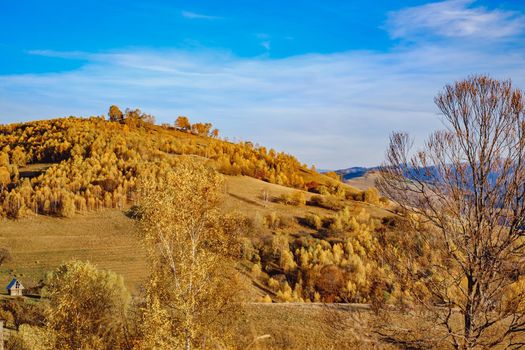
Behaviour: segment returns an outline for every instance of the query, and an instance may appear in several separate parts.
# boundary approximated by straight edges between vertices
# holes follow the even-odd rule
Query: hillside
[[[45,273],[58,266],[61,262],[73,259],[89,260],[101,267],[115,271],[124,276],[126,283],[136,291],[147,274],[145,257],[141,249],[134,221],[126,216],[126,211],[115,209],[101,209],[96,211],[75,214],[72,218],[60,218],[41,215],[33,215],[15,220],[3,219],[0,234],[0,246],[9,248],[13,259],[2,267],[0,278],[5,281],[14,276],[22,278],[29,286],[34,286],[45,277]],[[291,235],[316,233],[315,229],[299,224],[300,220],[308,215],[316,215],[320,217],[327,217],[334,214],[333,210],[315,206],[299,206],[287,205],[279,202],[280,196],[300,193],[310,200],[315,194],[265,182],[245,176],[227,176],[224,211],[238,211],[246,215],[254,225],[260,225],[255,231],[246,235],[256,240],[266,237],[271,240],[273,234],[285,232]],[[354,201],[352,205],[352,212],[357,216],[362,210],[372,213],[377,217],[389,215],[386,210],[364,202]],[[273,216],[279,221],[283,221],[273,228],[266,227],[265,221]],[[267,199],[263,198],[260,194],[267,194]]]
[[[368,171],[373,170],[376,168],[358,167],[351,167],[349,168],[348,168],[336,170],[334,172],[342,177],[343,180],[349,180],[355,178],[364,176]]]
[[[203,162],[225,175],[222,211],[239,213],[247,220],[241,240],[239,271],[246,286],[244,297],[246,302],[313,302],[368,303],[377,298],[377,280],[382,282],[381,299],[394,301],[404,287],[387,267],[383,266],[381,255],[386,233],[390,232],[393,215],[389,204],[374,188],[359,189],[338,181],[335,176],[319,174],[299,162],[292,156],[247,143],[234,144],[215,137],[148,123],[111,122],[99,117],[85,119],[69,118],[0,126],[0,159],[5,176],[0,197],[3,217],[0,230],[0,246],[9,249],[12,259],[0,267],[0,279],[5,282],[16,276],[36,293],[46,274],[62,263],[74,259],[89,260],[101,268],[117,272],[134,295],[140,296],[149,271],[145,253],[141,244],[137,225],[131,214],[141,178],[149,178],[162,183],[165,174],[183,159],[193,162]],[[250,304],[246,316],[257,330],[271,333],[274,348],[289,348],[292,343],[299,347],[307,341],[309,334],[302,332],[282,338],[282,329],[300,329],[278,309],[267,308],[262,304]],[[324,314],[323,309],[309,308],[293,311],[306,322],[313,315]],[[328,341],[323,333],[315,334],[319,343]],[[280,322],[270,326],[267,318],[279,318]],[[309,327],[323,326],[323,321],[315,321]]]
[[[131,116],[118,122],[108,121],[101,117],[95,117],[84,119],[75,117],[0,126],[0,215],[14,218],[23,217],[30,213],[67,217],[77,212],[87,212],[103,208],[122,208],[133,203],[138,179],[142,177],[161,179],[169,168],[175,166],[180,156],[193,156],[208,162],[219,171],[228,175],[246,175],[268,182],[303,189],[311,180],[321,185],[330,179],[308,169],[292,156],[246,142],[236,144],[216,138],[217,132],[209,134],[207,126],[203,132],[199,128],[190,130],[166,126],[160,127]],[[199,123],[193,125],[209,125]]]
[[[377,179],[379,175],[377,171],[373,170],[369,170],[360,176],[353,177],[344,181],[347,184],[358,189],[363,190],[375,186],[376,179]]]
[[[306,294],[299,296],[297,292],[303,282],[297,282],[298,271],[319,271],[322,264],[333,265],[333,245],[342,242],[343,230],[311,227],[304,222],[304,218],[315,215],[326,221],[338,215],[339,211],[315,205],[293,205],[282,203],[280,198],[297,194],[303,195],[306,201],[311,201],[317,194],[269,183],[246,176],[226,176],[224,211],[241,211],[250,221],[250,226],[244,236],[243,260],[240,269],[248,288],[245,301],[250,302],[246,307],[247,328],[242,331],[246,334],[268,334],[272,336],[264,343],[274,349],[303,348],[307,346],[317,348],[324,344],[340,345],[340,340],[350,344],[355,340],[354,317],[364,317],[358,313],[349,319],[346,310],[328,312],[318,304],[310,306],[283,309],[264,303],[251,303],[262,301],[267,295],[276,302],[306,299]],[[6,282],[13,277],[19,277],[29,287],[36,286],[46,273],[57,267],[61,262],[73,259],[89,260],[101,268],[112,270],[123,276],[126,284],[134,294],[139,295],[149,272],[146,258],[139,240],[134,220],[127,216],[125,211],[117,209],[101,209],[97,211],[76,214],[72,217],[62,218],[34,215],[16,220],[4,219],[1,224],[0,237],[0,247],[9,247],[13,259],[0,268],[0,280]],[[381,206],[361,201],[343,200],[353,217],[360,217],[359,221],[370,220],[363,213],[370,213],[376,221],[391,214]],[[291,264],[282,258],[288,254],[283,246],[283,237],[289,242],[289,251],[294,257],[298,268],[282,268],[280,264]],[[337,338],[327,318],[337,317],[348,326],[348,330],[338,330]],[[343,261],[351,256],[343,250],[338,262],[344,266],[360,266],[361,257],[355,256],[351,265]],[[304,288],[319,288],[311,278],[304,277]],[[319,297],[335,298],[327,293],[334,293],[320,288]],[[310,262],[305,263],[304,249],[312,251]],[[303,251],[295,252],[293,248],[302,243]],[[360,228],[355,231],[356,236],[367,233]],[[355,276],[349,274],[346,278],[350,281],[356,280]],[[286,286],[293,286],[295,291],[289,292]]]
[[[362,279],[367,273],[365,266],[374,250],[363,251],[359,259],[354,253],[355,246],[374,244],[366,232],[379,229],[382,218],[390,215],[382,206],[376,191],[361,191],[307,168],[292,156],[246,142],[235,144],[217,138],[217,132],[210,133],[208,123],[204,133],[193,127],[158,126],[133,116],[110,122],[99,116],[85,119],[73,117],[0,126],[0,172],[4,173],[0,197],[1,215],[18,221],[4,221],[0,235],[0,244],[10,249],[13,259],[2,270],[4,276],[19,276],[35,286],[49,269],[68,259],[87,259],[124,275],[128,284],[135,289],[146,273],[133,221],[124,215],[136,200],[136,190],[141,178],[152,178],[161,183],[167,171],[185,157],[197,162],[204,162],[227,176],[224,210],[242,212],[250,223],[244,238],[243,258],[245,271],[255,282],[260,297],[266,294],[274,300],[319,300],[328,299],[364,301],[357,289],[367,287],[366,283],[359,287],[355,282],[340,295],[333,295],[332,291],[323,292],[317,281],[323,266],[335,263],[345,270],[352,263]],[[354,278],[348,271],[342,281]],[[310,270],[317,271],[314,276],[306,276]],[[355,237],[347,237],[349,231],[355,231]]]

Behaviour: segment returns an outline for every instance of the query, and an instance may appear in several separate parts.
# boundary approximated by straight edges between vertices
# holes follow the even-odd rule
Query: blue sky
[[[302,161],[323,168],[338,168],[361,165],[377,165],[382,161],[389,133],[395,130],[407,130],[421,142],[429,132],[442,126],[432,98],[444,85],[472,74],[483,73],[502,79],[512,78],[517,86],[525,88],[525,3],[520,0],[495,1],[455,0],[437,2],[419,1],[182,1],[22,1],[0,0],[0,123],[5,123],[72,115],[104,115],[110,104],[141,109],[156,116],[159,122],[173,122],[178,115],[188,115],[192,121],[211,121],[230,140],[249,140],[294,154]]]

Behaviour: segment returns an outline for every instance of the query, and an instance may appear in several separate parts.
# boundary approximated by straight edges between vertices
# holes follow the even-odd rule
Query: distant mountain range
[[[417,169],[410,167],[405,168],[404,172],[404,176],[409,179],[417,179],[424,182],[441,181],[440,170],[434,166],[428,166],[428,167]],[[332,170],[336,173],[342,176],[342,180],[346,181],[363,177],[368,173],[379,170],[379,166],[374,167],[352,167],[344,169]],[[488,174],[488,180],[491,184],[495,184],[500,175],[500,171],[493,171]],[[465,185],[467,188],[473,185],[469,180]],[[471,176],[467,174],[465,176],[468,181]],[[467,167],[467,172],[470,171]],[[322,172],[328,172],[327,170]]]
[[[333,171],[342,176],[343,180],[343,181],[353,179],[355,178],[364,176],[367,172],[371,171],[376,170],[379,168],[377,167],[349,167],[349,168],[337,170]],[[331,170],[324,170],[320,172],[328,172]]]

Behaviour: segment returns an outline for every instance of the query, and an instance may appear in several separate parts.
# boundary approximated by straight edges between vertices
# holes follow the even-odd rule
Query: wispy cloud
[[[476,5],[476,0],[450,0],[439,2],[435,2],[390,13],[387,25],[390,35],[394,38],[404,38],[412,39],[419,36],[434,35],[451,38],[468,38],[499,39],[511,37],[521,34],[525,28],[525,16],[517,12],[498,9],[489,9]]]
[[[57,58],[72,59],[86,59],[89,55],[88,53],[80,51],[68,51],[68,52],[52,50],[28,50],[27,53],[31,55],[35,55],[40,56]]]
[[[334,168],[355,165],[376,165],[382,161],[390,131],[407,129],[420,141],[431,131],[442,126],[432,99],[443,85],[476,73],[487,73],[499,79],[513,78],[515,85],[525,88],[525,59],[524,40],[514,36],[518,29],[505,29],[511,44],[502,49],[496,36],[490,45],[466,45],[459,41],[421,41],[385,52],[353,51],[329,54],[309,54],[279,59],[265,57],[237,57],[225,51],[144,50],[132,49],[101,53],[36,51],[32,54],[85,60],[85,64],[79,69],[60,73],[9,75],[0,76],[0,122],[72,115],[97,115],[105,113],[110,104],[140,108],[157,116],[158,122],[173,122],[177,115],[187,115],[193,120],[209,121],[221,129],[222,134],[231,138],[249,140],[297,155],[301,161],[324,168]],[[404,10],[411,25],[403,29],[394,26],[396,17],[403,13],[391,14],[389,26],[398,37],[408,36],[417,27],[433,28],[444,36],[451,34],[421,14],[428,13],[429,6],[439,18],[444,18],[469,35],[482,35],[478,26],[468,32],[456,14],[440,14],[445,7],[462,13],[493,16],[495,11],[501,28],[514,28],[521,17],[507,12],[472,7],[468,1],[449,1]],[[486,20],[485,27],[494,26],[495,20]],[[260,41],[269,41],[269,36],[256,36]]]
[[[420,138],[440,124],[432,98],[444,84],[474,73],[490,73],[499,78],[514,78],[517,84],[525,86],[525,53],[520,51],[501,53],[436,46],[422,46],[387,53],[365,52],[350,52],[322,55],[305,55],[275,60],[259,58],[239,58],[223,52],[209,51],[202,53],[178,51],[121,51],[98,54],[84,54],[89,63],[75,71],[51,74],[0,76],[0,120],[7,117],[25,119],[29,117],[42,118],[72,114],[93,115],[104,113],[110,104],[140,108],[156,115],[160,122],[173,122],[176,116],[183,114],[197,120],[208,120],[219,127],[226,136],[246,139],[296,154],[303,161],[327,168],[356,164],[373,165],[381,161],[389,132],[405,128]]]
[[[255,35],[260,41],[260,43],[259,44],[268,51],[270,50],[271,46],[270,36],[268,34],[264,33],[256,33]]]
[[[199,13],[188,11],[182,11],[181,14],[183,17],[191,19],[202,19],[211,20],[218,19],[222,19],[222,17],[217,16],[207,15]]]

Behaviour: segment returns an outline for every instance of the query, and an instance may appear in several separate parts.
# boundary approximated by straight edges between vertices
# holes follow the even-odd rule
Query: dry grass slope
[[[63,262],[74,259],[88,260],[102,268],[111,270],[123,275],[128,286],[135,288],[143,281],[147,273],[144,253],[142,249],[132,221],[121,212],[116,210],[103,210],[99,212],[76,216],[72,218],[55,218],[43,216],[37,216],[16,220],[2,220],[0,228],[0,245],[9,248],[13,259],[0,269],[0,282],[7,284],[9,278],[16,276],[28,287],[33,286],[51,270]]]
[[[11,277],[17,276],[29,286],[34,286],[44,277],[46,272],[51,270],[63,262],[73,259],[88,260],[102,268],[112,270],[123,275],[128,286],[135,288],[142,282],[147,274],[145,258],[133,220],[127,217],[122,210],[104,209],[99,211],[76,215],[71,218],[59,218],[40,215],[14,220],[2,219],[0,227],[0,246],[9,248],[13,259],[0,268],[0,282],[6,284]],[[293,193],[299,191],[288,187],[272,184],[246,176],[228,176],[225,187],[225,197],[224,210],[236,210],[252,217],[258,213],[264,216],[275,212],[291,218],[303,217],[307,214],[329,215],[331,210],[312,206],[290,206],[274,201],[284,193]],[[385,209],[362,202],[351,201],[352,211],[358,214],[363,208],[379,218],[390,214]],[[313,231],[298,224],[292,220],[292,225],[285,230],[291,233],[306,231]],[[269,194],[269,200],[265,201],[261,195],[264,191]],[[308,192],[302,191],[308,200],[312,195]]]

